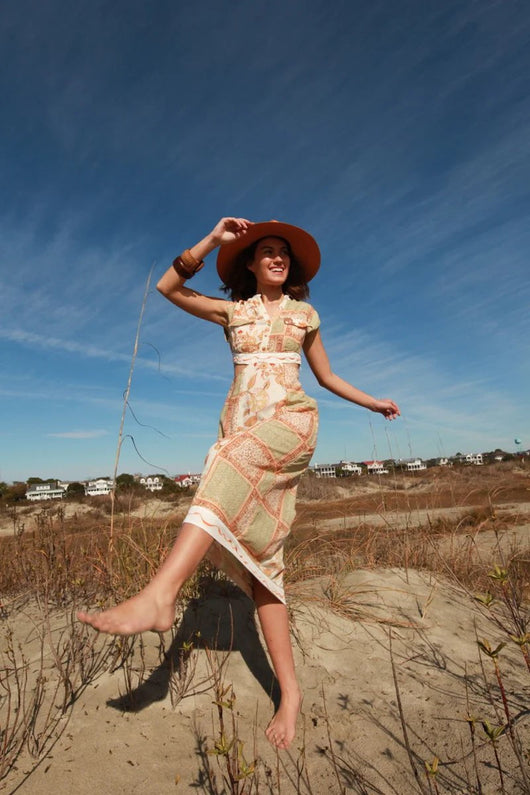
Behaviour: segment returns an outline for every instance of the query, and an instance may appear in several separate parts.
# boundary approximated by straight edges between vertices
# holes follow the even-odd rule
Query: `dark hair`
[[[264,238],[260,238],[238,254],[221,290],[230,294],[231,301],[246,300],[256,294],[257,288],[257,282],[254,274],[247,266],[253,261],[258,244]],[[285,243],[289,252],[290,264],[288,277],[282,287],[284,293],[297,300],[303,300],[309,298],[309,288],[302,267],[292,252],[289,242],[281,238]]]

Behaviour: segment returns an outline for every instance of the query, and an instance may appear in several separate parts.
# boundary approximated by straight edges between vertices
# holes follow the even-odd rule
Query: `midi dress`
[[[277,314],[271,319],[259,294],[246,300],[228,303],[228,322],[225,333],[231,349],[235,366],[235,375],[220,416],[218,439],[208,452],[199,486],[185,520],[209,533],[214,541],[208,553],[209,560],[225,573],[251,597],[253,577],[261,583],[277,598],[285,604],[283,548],[295,515],[295,502],[298,483],[309,463],[315,448],[318,428],[318,411],[316,401],[304,392],[299,379],[302,346],[307,335],[318,328],[320,321],[317,313],[310,304],[283,296]]]

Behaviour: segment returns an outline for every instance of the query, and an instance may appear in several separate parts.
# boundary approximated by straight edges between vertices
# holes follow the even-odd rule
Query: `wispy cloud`
[[[494,371],[481,373],[481,377],[455,380],[438,361],[426,355],[412,355],[395,343],[375,338],[361,329],[346,330],[335,326],[329,336],[328,345],[331,361],[337,373],[358,386],[382,397],[389,396],[397,400],[404,416],[391,426],[396,434],[403,434],[406,426],[423,437],[438,433],[449,438],[465,438],[482,439],[495,428],[502,431],[505,442],[513,434],[508,428],[510,421],[515,429],[526,424],[523,407]],[[348,415],[349,404],[329,397],[320,389],[315,394],[322,410],[323,428],[339,425],[358,424],[358,418]],[[310,392],[315,393],[307,378],[304,382]],[[499,417],[503,418],[502,426],[497,422]]]
[[[46,436],[55,438],[74,439],[91,439],[100,438],[109,434],[106,430],[99,429],[97,430],[87,430],[71,431],[52,433],[47,433]]]
[[[114,362],[131,363],[131,354],[125,354],[114,351],[112,349],[99,347],[88,343],[82,343],[50,336],[46,336],[22,329],[12,329],[0,328],[0,338],[15,343],[42,350],[55,351],[80,355],[89,358],[103,359],[108,362]],[[227,376],[219,375],[206,370],[203,366],[196,368],[171,364],[162,363],[157,360],[149,359],[140,356],[136,358],[135,365],[169,375],[186,377],[192,379],[204,379],[224,382],[228,381]]]

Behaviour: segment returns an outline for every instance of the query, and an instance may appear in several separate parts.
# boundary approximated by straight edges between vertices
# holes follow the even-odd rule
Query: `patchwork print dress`
[[[281,601],[285,602],[283,583],[283,546],[295,515],[295,501],[298,482],[309,463],[316,444],[318,417],[316,402],[304,393],[299,380],[301,349],[307,334],[319,327],[319,316],[309,304],[283,296],[277,315],[271,319],[259,294],[249,300],[229,303],[229,322],[225,333],[234,355],[235,375],[220,418],[218,439],[208,453],[200,484],[185,520],[207,531],[215,539],[207,557],[252,597],[252,576],[259,580]]]

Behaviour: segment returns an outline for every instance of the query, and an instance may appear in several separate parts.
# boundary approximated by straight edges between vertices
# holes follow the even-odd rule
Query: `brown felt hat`
[[[314,238],[306,231],[296,226],[272,220],[271,221],[255,223],[243,236],[232,242],[222,245],[219,250],[217,260],[217,270],[222,281],[226,283],[238,255],[245,249],[264,237],[277,237],[285,239],[289,244],[292,252],[303,271],[307,282],[314,277],[320,267],[320,250]]]

